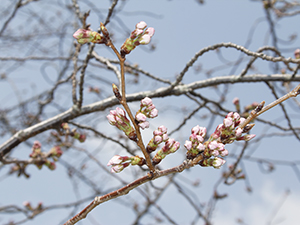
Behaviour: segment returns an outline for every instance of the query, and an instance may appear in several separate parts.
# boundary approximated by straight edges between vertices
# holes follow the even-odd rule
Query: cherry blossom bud
[[[145,33],[149,35],[151,37],[154,35],[155,31],[156,30],[152,27],[150,27],[146,29]]]
[[[224,157],[228,155],[229,153],[227,149],[223,149],[225,150],[220,151],[219,150],[220,156]]]
[[[148,121],[144,121],[146,122],[141,122],[137,125],[140,127],[144,130],[145,128],[149,128],[150,125]]]
[[[145,122],[147,117],[143,114],[141,113],[137,113],[135,117],[136,120],[140,122]]]
[[[119,164],[121,165],[116,165],[112,167],[111,168],[111,173],[119,173],[120,172],[125,168],[123,164]]]
[[[224,159],[217,157],[215,157],[212,163],[212,166],[217,169],[218,169],[223,165],[224,165],[226,161]]]
[[[108,166],[120,164],[122,161],[123,163],[123,157],[119,156],[120,155],[116,155],[112,157],[109,161],[107,165]]]
[[[187,141],[186,139],[184,146],[188,151],[191,150],[192,146],[192,142],[191,141]]]
[[[249,135],[245,135],[239,138],[237,138],[238,142],[240,140],[248,141],[252,139],[257,135],[254,134],[247,134]]]
[[[156,144],[160,144],[163,140],[162,136],[157,136],[159,135],[155,136],[154,137],[154,143]]]
[[[145,45],[149,44],[151,40],[151,36],[146,34],[142,36],[139,41],[140,44]]]
[[[232,118],[225,118],[223,121],[223,123],[225,127],[229,127],[233,125],[233,121]]]
[[[144,30],[147,26],[146,22],[142,21],[136,24],[136,29]]]
[[[150,118],[154,118],[157,117],[158,113],[158,111],[155,107],[155,109],[151,110],[150,114]]]
[[[235,131],[235,133],[236,137],[240,137],[242,135],[243,129],[239,128],[238,127]]]
[[[294,55],[296,59],[300,59],[300,49],[296,49],[294,52]]]
[[[74,38],[77,39],[78,43],[83,44],[91,42],[94,43],[104,43],[104,38],[98,33],[94,31],[82,29],[78,29],[73,35]]]
[[[238,105],[239,103],[239,98],[235,97],[232,102],[234,105]]]
[[[199,151],[204,151],[206,148],[206,146],[201,143],[199,143],[199,146],[198,144],[197,148]]]
[[[152,100],[148,97],[145,97],[145,98],[141,100],[141,106],[150,106],[152,104]]]

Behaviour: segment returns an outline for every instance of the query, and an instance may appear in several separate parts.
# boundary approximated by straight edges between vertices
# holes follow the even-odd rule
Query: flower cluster
[[[165,143],[164,147],[158,151],[154,157],[153,157],[152,161],[154,165],[156,165],[161,162],[161,160],[167,156],[167,155],[175,152],[179,149],[180,145],[180,143],[171,138],[169,138]]]
[[[118,107],[117,106],[116,110],[111,110],[109,115],[107,115],[107,118],[110,124],[117,127],[119,129],[124,132],[126,136],[130,139],[134,141],[137,141],[137,138],[136,133],[134,129],[131,125],[129,120],[126,116],[126,114],[124,110]]]
[[[121,49],[121,55],[124,56],[127,54],[128,54],[137,46],[141,44],[144,45],[148,44],[150,41],[155,32],[154,28],[150,27],[146,29],[147,25],[144,21],[142,21],[136,24],[136,28],[133,32],[132,30],[130,37],[126,39],[126,40],[122,46]]]
[[[247,126],[250,127],[248,130],[247,127],[243,129],[239,127],[238,126],[246,119],[242,117],[237,113],[229,112],[223,121],[223,123],[218,125],[214,133],[211,135],[210,140],[216,140],[224,144],[229,144],[236,140],[236,141],[245,140],[243,141],[248,141],[252,139],[257,135],[253,134],[247,134],[243,136],[241,135],[244,133],[248,132],[253,126]]]
[[[39,141],[35,141],[32,148],[32,152],[29,156],[34,159],[36,159],[38,160],[34,163],[40,170],[44,164],[46,166],[51,170],[53,170],[56,168],[56,164],[48,159],[50,157],[55,161],[59,160],[58,159],[63,153],[60,147],[58,146],[53,147],[48,153],[44,152],[41,151],[41,144]]]
[[[192,127],[190,138],[189,136],[189,141],[187,140],[184,145],[187,150],[187,158],[190,159],[195,158],[197,155],[205,150],[205,146],[203,144],[206,133],[206,129],[205,127],[201,127],[198,125],[193,128]]]
[[[237,113],[230,112],[223,121],[223,123],[218,125],[215,131],[205,143],[204,140],[206,133],[206,128],[198,126],[193,128],[188,142],[187,140],[184,145],[187,150],[187,158],[192,159],[201,153],[203,154],[203,159],[198,163],[202,166],[212,166],[215,168],[220,168],[225,162],[224,158],[220,158],[228,155],[228,150],[225,149],[225,144],[229,144],[236,140],[237,141],[241,140],[248,141],[256,136],[253,134],[247,134],[243,136],[241,135],[247,132],[254,126],[249,126],[245,129],[238,127],[245,119],[243,118]]]
[[[133,157],[115,155],[113,158],[111,158],[107,165],[108,166],[112,166],[111,168],[111,172],[114,173],[118,173],[122,171],[122,170],[130,165],[137,165],[141,166],[145,164],[147,164],[146,163],[145,159],[139,156],[131,156]]]
[[[145,98],[141,100],[141,103],[139,111],[136,113],[135,118],[138,123],[138,127],[139,126],[143,129],[148,128],[149,126],[149,122],[145,120],[147,119],[145,118],[155,118],[158,114],[158,110],[156,109],[154,104],[153,104],[151,99],[147,97],[145,97]]]
[[[147,152],[150,153],[156,150],[159,144],[168,140],[169,139],[167,133],[167,129],[166,127],[162,125],[163,126],[158,127],[158,129],[153,132],[153,137],[149,142],[146,148]]]

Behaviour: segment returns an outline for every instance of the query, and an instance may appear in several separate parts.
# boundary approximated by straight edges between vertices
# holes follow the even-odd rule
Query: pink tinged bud
[[[204,138],[202,136],[198,135],[196,137],[198,143],[202,143],[204,140]]]
[[[125,117],[126,115],[125,111],[121,108],[117,107],[116,110],[117,115],[121,117]]]
[[[239,124],[242,124],[246,119],[242,117],[239,119]]]
[[[163,134],[162,139],[163,137],[163,141],[167,141],[169,138],[167,134]]]
[[[294,52],[294,55],[296,59],[300,59],[300,49],[296,49]]]
[[[194,127],[193,127],[191,131],[192,134],[196,134],[200,133],[200,126],[198,125]]]
[[[82,29],[78,29],[73,35],[74,38],[77,39],[78,43],[83,44],[91,42],[96,43],[103,43],[103,37],[98,33],[94,31]]]
[[[213,161],[212,166],[217,169],[218,169],[223,165],[224,165],[226,161],[224,159],[217,157],[215,157]]]
[[[116,165],[111,168],[111,173],[117,173],[121,172],[124,168],[124,167],[121,163],[120,165]]]
[[[236,137],[240,137],[242,135],[243,129],[239,128],[238,127],[235,131],[235,133]]]
[[[234,105],[238,105],[239,103],[239,98],[235,97],[232,102]]]
[[[192,142],[191,141],[187,141],[186,139],[184,146],[188,151],[191,150],[192,146]]]
[[[85,32],[85,30],[83,29],[78,29],[73,35],[74,38],[77,39],[82,38]]]
[[[157,117],[158,113],[158,110],[156,108],[154,109],[150,112],[150,118],[154,118]]]
[[[208,144],[208,148],[211,150],[213,150],[217,149],[219,145],[217,141],[213,141]]]
[[[223,157],[228,155],[229,153],[227,149],[225,149],[219,152],[221,154],[219,155]]]
[[[155,136],[154,138],[154,142],[155,144],[159,144],[162,143],[163,140],[161,136]]]
[[[239,113],[235,112],[233,115],[233,119],[236,121],[240,119],[240,117]]]
[[[219,151],[217,150],[210,150],[209,153],[210,156],[218,156],[219,155]]]
[[[189,138],[190,141],[195,142],[197,141],[197,135],[193,133],[192,133]]]
[[[147,121],[143,122],[141,122],[137,125],[143,129],[148,128],[149,128],[149,122]]]
[[[144,34],[139,40],[139,44],[145,45],[149,44],[151,40],[151,36],[146,34]]]
[[[123,160],[121,156],[117,155],[116,155],[112,157],[109,161],[107,165],[107,166],[116,165],[121,164],[119,163],[123,162]]]
[[[136,24],[136,29],[139,29],[144,30],[147,26],[146,22],[142,21]]]
[[[150,106],[152,104],[152,100],[148,97],[145,97],[145,98],[141,100],[141,105],[144,106]]]
[[[200,151],[204,151],[206,147],[206,146],[201,143],[197,146],[197,149]]]
[[[162,134],[162,132],[158,130],[154,130],[156,131],[153,131],[153,135],[156,136],[161,136]]]
[[[134,30],[131,34],[130,39],[134,39],[138,37],[139,36],[144,33],[144,31],[140,29],[138,29]]]
[[[38,149],[42,148],[41,147],[41,143],[38,141],[34,141],[33,148],[33,150]]]
[[[226,116],[225,118],[232,117],[233,117],[233,112],[229,112]]]
[[[169,150],[175,142],[175,139],[171,138],[169,138],[167,142],[166,140],[165,147],[166,145]]]
[[[232,118],[228,117],[229,118],[225,118],[223,121],[224,126],[227,128],[233,125],[233,121]]]
[[[251,134],[243,136],[244,140],[247,141],[251,140],[252,139],[257,135],[254,134]]]
[[[135,119],[140,122],[145,122],[147,117],[142,113],[138,113],[137,115],[136,113]]]
[[[160,131],[164,134],[168,133],[167,132],[167,128],[166,127],[162,125],[163,126],[159,126],[158,129]]]
[[[151,37],[154,35],[155,31],[156,30],[152,27],[150,27],[146,29],[145,33],[149,35]]]
[[[180,143],[177,141],[172,145],[172,147],[169,153],[173,153],[177,151],[180,147]]]

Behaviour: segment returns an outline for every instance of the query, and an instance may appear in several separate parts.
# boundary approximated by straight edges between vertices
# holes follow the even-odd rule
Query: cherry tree
[[[300,77],[298,73],[300,65],[300,44],[296,27],[287,27],[299,18],[299,1],[256,1],[243,3],[261,10],[262,18],[253,17],[252,27],[243,27],[249,31],[243,44],[225,41],[227,37],[218,37],[223,41],[212,44],[214,28],[213,21],[199,21],[197,10],[212,9],[209,2],[200,1],[191,3],[162,2],[154,1],[143,6],[133,1],[108,1],[101,5],[95,1],[4,1],[0,23],[2,92],[0,161],[2,190],[0,210],[2,224],[81,224],[208,224],[226,223],[221,209],[232,209],[237,194],[240,206],[259,188],[267,173],[274,184],[287,184],[288,189],[281,188],[281,197],[270,195],[278,201],[268,209],[266,223],[270,224],[277,219],[277,214],[290,194],[300,195],[293,187],[299,185],[300,178],[298,154],[300,136],[299,111]],[[161,8],[158,12],[150,9],[161,5],[179,8],[183,13],[177,17],[182,22],[168,21],[168,9]],[[231,214],[231,219],[241,224],[255,221],[240,212]],[[230,29],[232,25],[222,24],[222,18],[227,12],[218,13],[222,7],[214,5],[212,16],[218,16],[217,22]],[[255,36],[255,32],[259,32],[261,23],[265,25],[264,35]],[[204,40],[210,44],[203,46],[200,40],[203,36],[212,37]],[[236,6],[236,10],[242,14],[246,9]],[[211,30],[200,29],[202,22]],[[289,214],[288,224],[296,223]],[[190,9],[185,13],[182,4]],[[163,18],[159,12],[165,12],[167,16]]]

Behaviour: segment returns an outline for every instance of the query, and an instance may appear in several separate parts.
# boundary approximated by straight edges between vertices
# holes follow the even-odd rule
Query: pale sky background
[[[124,23],[128,29],[133,30],[136,23],[142,20],[146,21],[149,26],[154,27],[156,31],[152,41],[156,46],[156,51],[150,52],[147,47],[140,47],[127,57],[128,62],[138,63],[141,68],[163,78],[172,80],[184,67],[187,62],[202,48],[222,42],[230,42],[240,45],[245,45],[249,37],[251,28],[256,24],[255,31],[251,35],[251,41],[247,48],[253,51],[264,45],[271,45],[268,29],[269,28],[261,2],[257,1],[225,0],[207,0],[203,6],[192,0],[176,0],[172,1],[154,0],[150,1],[140,0],[126,1],[122,10],[106,28],[118,29]],[[213,221],[214,225],[227,225],[238,224],[236,219],[241,218],[246,224],[267,224],[283,198],[286,191],[290,191],[288,195],[271,224],[299,225],[300,182],[291,167],[282,165],[277,167],[274,173],[266,174],[261,172],[257,163],[250,160],[244,163],[253,189],[252,193],[245,192],[245,182],[238,182],[230,186],[221,185],[219,189],[220,194],[227,193],[228,197],[219,201],[214,212]],[[55,172],[44,168],[39,172],[35,166],[29,166],[28,171],[31,175],[30,179],[11,177],[1,180],[0,191],[0,206],[11,204],[22,206],[22,202],[29,200],[34,205],[41,201],[46,205],[69,203],[76,201],[75,193],[80,193],[78,198],[93,197],[89,188],[81,183],[75,191],[65,172],[65,168],[59,164]],[[126,198],[122,197],[102,205],[93,210],[87,218],[77,224],[84,225],[105,224],[109,225],[120,224],[131,224],[133,212],[126,208],[126,201],[141,199],[139,193],[132,191]],[[268,138],[258,144],[253,144],[252,148],[257,150],[251,156],[265,158],[289,160],[300,160],[300,146],[298,142],[290,138],[276,137],[274,141]],[[261,83],[253,84],[238,84],[234,86],[228,95],[228,108],[232,107],[231,100],[235,97],[239,97],[243,106],[255,101],[259,102],[265,100],[267,104],[275,99],[265,84]],[[194,212],[175,188],[169,188],[167,193],[157,202],[168,212],[177,212],[171,216],[184,224],[189,224],[196,217]],[[211,196],[213,186],[220,176],[220,171],[209,168],[196,167],[179,175],[191,179],[199,178],[201,183],[196,192],[199,200],[204,203]],[[49,225],[60,224],[81,210],[91,201],[87,201],[73,213],[68,210],[57,210],[49,211],[24,224],[29,225]],[[81,11],[91,10],[91,14],[87,21],[95,31],[101,21],[106,15],[110,1],[100,1],[80,1]],[[40,75],[40,69],[36,69],[33,62],[33,67],[23,71],[17,70],[11,74],[20,80],[16,85],[20,88],[30,85],[25,76],[36,76],[36,86],[34,90],[38,93],[46,88],[38,82],[44,82]],[[299,35],[299,16],[282,19],[276,27],[280,39],[288,40],[289,35],[295,34]],[[163,123],[170,131],[176,127],[177,118],[170,113],[157,118],[151,125],[153,129]],[[218,65],[222,65],[215,54],[211,52],[203,56],[196,64],[201,64],[206,71]],[[198,74],[191,68],[183,81],[187,83],[207,78],[202,72]],[[268,119],[272,118],[277,122],[283,120],[282,113],[278,108],[261,116]],[[8,85],[0,82],[0,86],[3,90],[0,97],[3,103],[3,107],[9,107],[12,102],[5,101],[12,91],[5,92]],[[132,85],[127,89],[128,93],[151,89],[145,80],[138,85]],[[163,168],[175,166],[182,162],[182,158],[174,156],[164,160]],[[110,49],[98,45],[95,49],[100,55],[110,58],[116,58]],[[119,187],[115,181],[102,180],[100,175],[98,181],[103,183],[103,191],[108,190],[112,191],[115,187]],[[267,62],[257,62],[257,73],[270,74],[271,70]],[[223,56],[230,60],[237,59],[240,55],[239,51],[222,49]],[[0,213],[0,224],[5,224],[13,217],[17,221],[25,217],[18,215],[5,216]],[[114,131],[103,118],[107,115],[103,115],[98,120],[106,131],[113,135]],[[31,149],[23,150],[19,148],[14,151],[14,156],[27,158]],[[96,139],[89,142],[89,147],[83,143],[82,147],[94,150],[102,146]],[[97,156],[105,163],[113,156],[112,152],[102,152]],[[295,43],[282,47],[287,50],[300,48],[299,37]],[[263,126],[255,126],[252,132],[258,135],[266,132]],[[214,73],[213,76],[219,76],[230,75],[231,68]],[[119,34],[116,45],[118,49],[126,38]],[[199,121],[188,121],[189,129],[197,124],[206,126]],[[202,94],[209,97],[213,95],[214,91],[203,89]],[[101,7],[102,12],[95,12],[90,2]],[[72,161],[72,153],[62,158],[66,163]],[[158,97],[153,103],[163,108],[163,102]],[[299,112],[290,107],[288,112],[292,115],[299,115]],[[236,69],[233,74],[240,74],[245,63]],[[283,52],[285,57],[293,57],[293,51]],[[146,139],[151,137],[152,130],[144,132]],[[0,56],[17,54],[12,52],[0,52]],[[72,34],[75,30],[70,25],[70,41],[73,41]],[[0,179],[5,176],[6,170],[0,170]],[[179,154],[183,154],[184,137],[181,141],[182,148]],[[228,150],[237,150],[236,146],[229,145]],[[125,169],[119,176],[123,178],[127,173]],[[141,221],[145,224],[150,224],[146,217]],[[163,179],[154,181],[158,185],[163,183]],[[176,98],[172,96],[171,100],[176,107]],[[92,98],[87,100],[85,105],[96,100]],[[192,107],[192,102],[187,102],[185,107]],[[49,3],[38,2],[48,8]],[[228,157],[228,165],[234,161]],[[204,224],[201,218],[197,224]],[[110,79],[117,83],[116,77]],[[294,126],[300,125],[299,120],[293,120],[299,123]],[[26,14],[26,7],[22,13]],[[95,74],[102,72],[95,70]],[[188,139],[189,133],[184,135]]]

